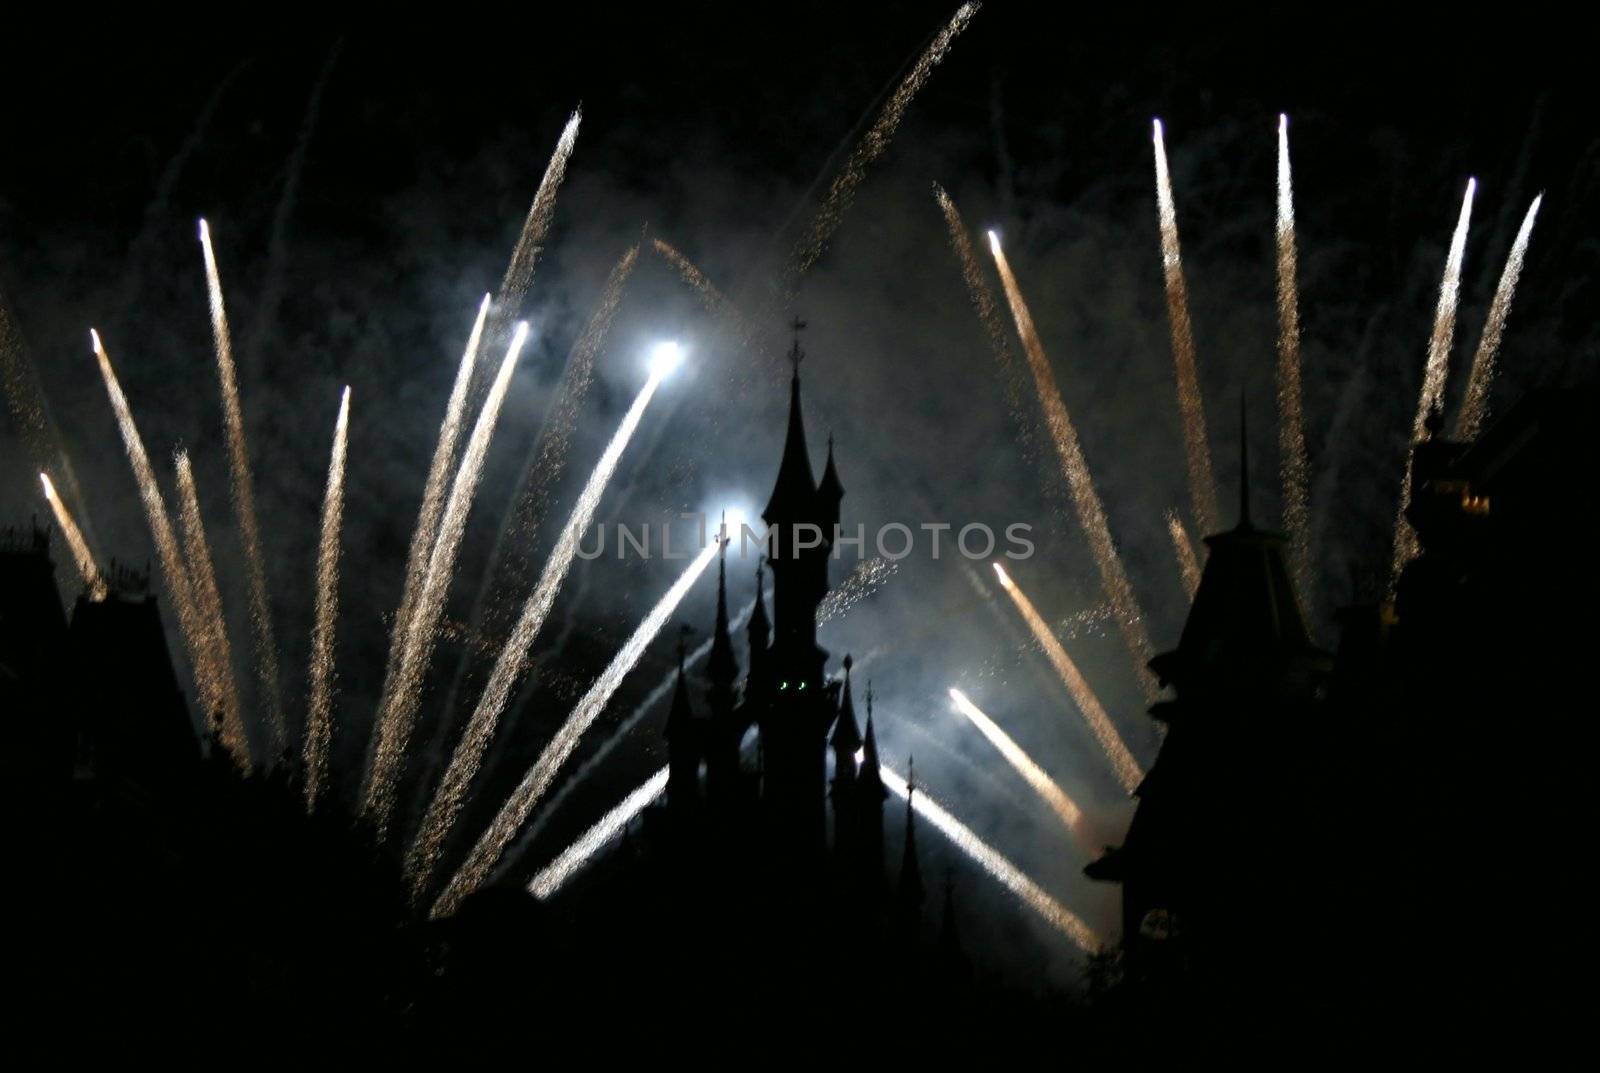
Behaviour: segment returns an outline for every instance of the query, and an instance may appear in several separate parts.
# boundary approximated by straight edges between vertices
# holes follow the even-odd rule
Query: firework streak
[[[306,812],[313,813],[326,778],[332,735],[332,701],[334,686],[334,639],[337,610],[339,560],[343,510],[350,390],[347,385],[343,392],[336,422],[322,513],[317,570],[317,594],[310,655],[308,709],[304,748]]]

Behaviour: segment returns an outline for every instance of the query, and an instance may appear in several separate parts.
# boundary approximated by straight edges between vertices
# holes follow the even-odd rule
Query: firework
[[[179,515],[190,582],[201,629],[200,637],[221,690],[222,737],[224,745],[247,773],[250,769],[248,740],[243,722],[243,714],[233,673],[231,651],[213,559],[205,530],[195,482],[187,453],[179,449],[174,455],[179,501]]]
[[[247,443],[230,333],[218,268],[206,220],[199,220],[199,233],[204,260],[231,475],[230,487],[239,533],[244,547],[251,601],[251,618],[255,636],[256,669],[261,692],[260,700],[267,712],[272,739],[270,755],[276,757],[287,744],[287,730],[279,692],[277,653]]]
[[[528,335],[528,323],[520,321],[483,404],[460,461],[439,521],[439,529],[407,629],[394,683],[378,725],[378,741],[364,797],[363,812],[373,824],[380,839],[385,838],[394,807],[396,786],[420,699],[423,681],[436,641],[438,627],[470,509],[516,363]]]
[[[1036,445],[1044,438],[1038,417],[1026,397],[1029,374],[1020,364],[1012,347],[995,296],[981,271],[977,254],[964,221],[953,201],[938,183],[934,183],[934,194],[945,219],[950,246],[957,258],[971,303],[983,328],[991,353],[995,359],[1006,404],[1018,431],[1018,439],[1024,455],[1031,462],[1043,462],[1036,456]],[[1061,487],[1057,481],[1048,480],[1045,491],[1054,498],[1059,498]],[[999,254],[998,235],[989,232],[990,250]]]
[[[596,309],[571,349],[550,410],[527,457],[503,515],[468,622],[477,624],[477,638],[492,652],[503,642],[515,606],[509,595],[525,590],[532,564],[531,550],[541,526],[552,489],[563,474],[579,409],[593,379],[593,366],[637,260],[638,244],[627,250],[612,269]],[[443,708],[446,714],[453,712],[472,659],[464,651]],[[441,730],[449,725],[448,718],[441,720]]]
[[[1449,355],[1453,341],[1461,270],[1475,188],[1475,179],[1469,179],[1445,264],[1419,399],[1410,440],[1411,449],[1427,438],[1429,417],[1440,402],[1447,378]],[[1418,551],[1416,532],[1404,515],[1410,503],[1412,487],[1412,450],[1408,450],[1401,491],[1390,580],[1391,588],[1397,580],[1400,570]]]
[[[446,836],[453,825],[515,685],[525,669],[528,653],[548,616],[572,563],[582,536],[588,528],[607,485],[660,383],[670,372],[673,363],[659,360],[590,476],[531,595],[527,599],[518,622],[499,654],[491,675],[422,821],[418,835],[406,857],[406,871],[419,895],[431,875]]]
[[[564,178],[568,163],[574,148],[581,120],[581,110],[575,110],[569,118],[548,163],[516,243],[496,297],[496,305],[501,315],[508,319],[517,316],[530,284],[553,217],[556,195]]]
[[[492,297],[484,294],[450,393],[424,488],[423,498],[409,548],[400,604],[393,623],[385,679],[380,702],[380,711],[387,707],[414,613],[417,595],[422,588],[443,508],[446,485],[459,443],[462,420]]]
[[[632,792],[533,877],[527,888],[528,892],[538,899],[547,899],[558,891],[563,884],[602,848],[616,838],[641,811],[664,792],[668,781],[669,767],[663,766],[643,784]]]
[[[1184,433],[1189,480],[1194,513],[1204,533],[1216,532],[1219,526],[1215,487],[1201,391],[1171,183],[1160,120],[1152,122],[1163,267],[1176,376],[1178,402]]]
[[[872,558],[861,562],[836,586],[827,593],[817,607],[816,620],[819,627],[837,617],[844,615],[861,600],[873,594],[898,570],[898,562],[878,558]]]
[[[308,813],[314,812],[326,775],[332,735],[332,698],[334,686],[334,634],[337,610],[339,555],[343,508],[350,389],[347,385],[343,392],[336,422],[323,507],[317,566],[317,592],[309,668],[309,694],[304,750],[306,808]]]
[[[1471,366],[1466,394],[1456,421],[1454,435],[1457,440],[1468,441],[1475,439],[1487,409],[1489,391],[1494,375],[1496,358],[1516,286],[1522,270],[1527,247],[1542,198],[1542,193],[1532,201],[1517,233],[1495,291],[1482,336]]]
[[[515,837],[581,738],[637,661],[719,550],[719,542],[711,541],[692,562],[641,623],[576,706],[474,847],[429,913],[435,919],[449,914],[488,878],[510,841]]]
[[[911,102],[982,5],[970,1],[958,8],[944,28],[936,35],[902,80],[862,139],[855,147],[834,179],[815,217],[799,243],[792,258],[791,276],[798,278],[815,262],[842,221],[867,170],[885,151]]]
[[[97,332],[91,329],[91,341],[139,492],[164,578],[178,618],[180,632],[195,678],[196,689],[207,719],[224,711],[221,677],[204,642],[205,630],[172,523],[131,410]],[[241,764],[248,764],[248,755],[239,758]]]
[[[1131,794],[1143,779],[1143,772],[1112,723],[1102,704],[1077,667],[1024,592],[1014,582],[998,562],[994,566],[1002,586],[1016,605],[1102,747],[1124,789]]]
[[[1185,589],[1190,599],[1194,598],[1200,582],[1201,571],[1194,546],[1184,525],[1176,511],[1169,509],[1166,513],[1167,528],[1173,545]]]
[[[40,476],[45,496],[64,535],[91,601],[102,601],[108,592],[105,581],[94,561],[93,556],[81,532],[66,505],[59,497],[48,475],[41,471]]]
[[[887,765],[879,765],[885,787],[902,799],[910,798],[911,807],[969,857],[1082,950],[1092,953],[1100,950],[1101,940],[1084,921],[1051,896],[1010,861],[986,843],[929,796],[920,785],[913,795],[905,780]]]
[[[1082,810],[1048,774],[1003,730],[959,689],[953,687],[948,690],[954,707],[978,729],[1012,766],[1047,803],[1070,831],[1079,836],[1084,835]]]
[[[1290,538],[1291,557],[1300,593],[1309,602],[1313,592],[1310,550],[1309,466],[1305,442],[1298,305],[1297,258],[1293,195],[1286,116],[1280,114],[1278,132],[1278,163],[1276,228],[1278,340],[1277,392],[1279,415],[1280,471],[1284,493],[1284,517]]]
[[[1075,504],[1079,520],[1093,553],[1106,597],[1116,609],[1119,625],[1139,672],[1139,679],[1148,689],[1149,683],[1142,670],[1153,651],[1138,602],[1108,526],[1103,507],[1082,451],[1077,433],[1064,402],[1030,312],[996,235],[990,233],[991,250],[1009,303],[1018,334],[1031,367],[1048,428]]]

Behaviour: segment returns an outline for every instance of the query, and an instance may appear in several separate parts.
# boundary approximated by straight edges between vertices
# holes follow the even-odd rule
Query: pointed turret
[[[816,496],[816,485],[807,447],[801,405],[799,367],[804,352],[800,350],[797,333],[790,355],[794,368],[791,380],[791,395],[786,437],[778,473],[771,496],[761,515],[769,527],[778,524],[787,525],[811,520]]]
[[[857,816],[855,834],[863,879],[872,889],[881,889],[884,872],[884,805],[889,793],[882,780],[873,716],[873,692],[869,681],[866,695],[867,717],[864,736],[860,752],[854,801]]]
[[[764,557],[759,559],[756,571],[757,590],[751,616],[747,626],[748,650],[748,671],[746,681],[745,696],[748,704],[753,698],[763,696],[769,689],[771,627],[766,608]]]
[[[842,857],[854,854],[858,821],[855,799],[857,771],[857,753],[861,746],[853,704],[850,677],[853,660],[848,654],[843,661],[845,676],[841,698],[830,742],[834,756],[834,774],[831,791],[834,813],[835,836],[834,840],[835,852]]]
[[[828,453],[824,471],[816,492],[816,497],[822,524],[830,528],[839,521],[839,506],[845,492],[838,476],[834,456],[834,437],[830,434],[828,438]]]
[[[668,805],[676,811],[691,806],[698,798],[698,789],[702,730],[693,712],[686,677],[686,637],[689,629],[686,625],[680,632],[678,651],[678,672],[674,695],[665,730],[669,746]]]
[[[913,800],[916,789],[914,770],[914,758],[908,762],[906,807],[902,862],[897,895],[900,908],[908,922],[916,918],[925,899],[925,890],[922,879],[916,846]]]
[[[713,800],[729,804],[738,796],[739,772],[739,746],[745,725],[736,711],[736,681],[739,669],[730,634],[726,587],[726,552],[728,539],[721,540],[716,618],[707,668],[709,716],[705,749],[708,793]]]

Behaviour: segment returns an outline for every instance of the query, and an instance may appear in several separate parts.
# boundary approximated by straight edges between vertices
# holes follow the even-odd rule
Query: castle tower
[[[856,803],[857,757],[861,744],[853,703],[850,676],[853,660],[848,654],[843,661],[845,676],[839,710],[830,742],[834,757],[834,773],[831,788],[834,816],[834,851],[840,858],[847,860],[856,853],[856,832],[859,817]]]
[[[699,801],[699,768],[702,755],[704,728],[693,712],[688,691],[685,667],[685,637],[689,628],[684,627],[679,639],[678,654],[678,674],[674,695],[665,730],[669,748],[668,807],[674,815],[682,816],[689,812]]]
[[[763,792],[779,853],[815,854],[825,843],[826,734],[837,715],[825,689],[824,668],[828,654],[815,642],[817,609],[829,589],[828,568],[842,488],[830,459],[821,490],[813,479],[800,402],[799,365],[804,356],[797,337],[804,323],[797,320],[790,358],[794,366],[786,439],[775,485],[762,516],[768,527],[768,564],[773,576],[773,638],[770,648],[771,693],[759,709],[763,762]]]
[[[857,811],[856,830],[858,855],[863,876],[871,883],[881,884],[884,864],[884,842],[883,838],[884,804],[889,794],[882,780],[873,716],[873,694],[869,680],[867,695],[867,718],[854,800]]]
[[[726,559],[727,539],[723,539],[720,555],[716,617],[707,667],[709,716],[705,746],[708,797],[714,802],[725,805],[737,798],[740,781],[739,749],[744,727],[736,712],[736,681],[739,669],[730,634],[726,586]]]

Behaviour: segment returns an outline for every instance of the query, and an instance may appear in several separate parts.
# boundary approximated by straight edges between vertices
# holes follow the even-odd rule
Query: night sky
[[[1064,638],[1141,758],[1156,744],[1137,678],[1104,613],[1093,563],[1032,408],[1012,414],[930,191],[941,182],[975,231],[996,227],[1030,302],[1158,648],[1174,644],[1186,608],[1163,513],[1188,510],[1156,225],[1149,120],[1165,122],[1220,496],[1231,522],[1238,483],[1238,395],[1248,400],[1256,517],[1278,520],[1272,243],[1276,114],[1289,113],[1299,229],[1305,391],[1319,575],[1320,641],[1333,644],[1331,611],[1380,589],[1441,266],[1467,177],[1479,179],[1448,397],[1457,400],[1510,239],[1533,195],[1546,194],[1502,354],[1496,412],[1535,386],[1594,379],[1599,144],[1571,46],[1517,27],[1405,25],[1342,11],[1329,22],[1082,20],[987,4],[925,87],[822,258],[786,299],[778,275],[827,184],[901,71],[955,6],[890,4],[864,16],[849,6],[602,9],[513,24],[484,19],[402,36],[354,25],[273,37],[107,32],[40,41],[1,71],[0,285],[82,478],[99,553],[142,564],[151,545],[86,335],[102,332],[164,481],[172,445],[192,452],[239,654],[247,650],[246,585],[233,529],[196,217],[209,218],[231,308],[291,710],[302,711],[318,508],[340,386],[353,385],[340,635],[336,791],[353,796],[410,532],[443,403],[480,294],[495,287],[565,117],[581,102],[584,124],[524,314],[533,325],[471,521],[450,617],[467,614],[499,518],[568,352],[614,262],[644,229],[678,246],[764,328],[756,346],[741,351],[659,258],[642,254],[586,399],[555,515],[561,517],[640,383],[651,342],[679,338],[689,359],[652,406],[599,511],[601,521],[661,524],[681,511],[764,504],[782,443],[788,318],[806,318],[805,410],[815,464],[834,434],[847,523],[1031,523],[1038,554],[1012,571]],[[915,757],[934,794],[1096,924],[1112,928],[1116,890],[1093,885],[1051,815],[942,698],[959,683],[1116,833],[1127,814],[1108,766],[989,575],[920,545],[878,594],[823,630],[835,659],[851,651],[875,685],[888,757]],[[577,566],[538,645],[547,658],[526,717],[506,720],[472,832],[679,567],[606,558]],[[571,802],[521,864],[535,866],[663,761],[660,712]],[[10,525],[47,509],[6,425],[0,515]],[[666,673],[673,644],[662,637],[591,733],[596,742]],[[678,616],[705,633],[715,588],[709,576]],[[753,562],[730,562],[730,599],[741,607],[753,592]],[[444,647],[434,673],[448,678],[456,650]]]

